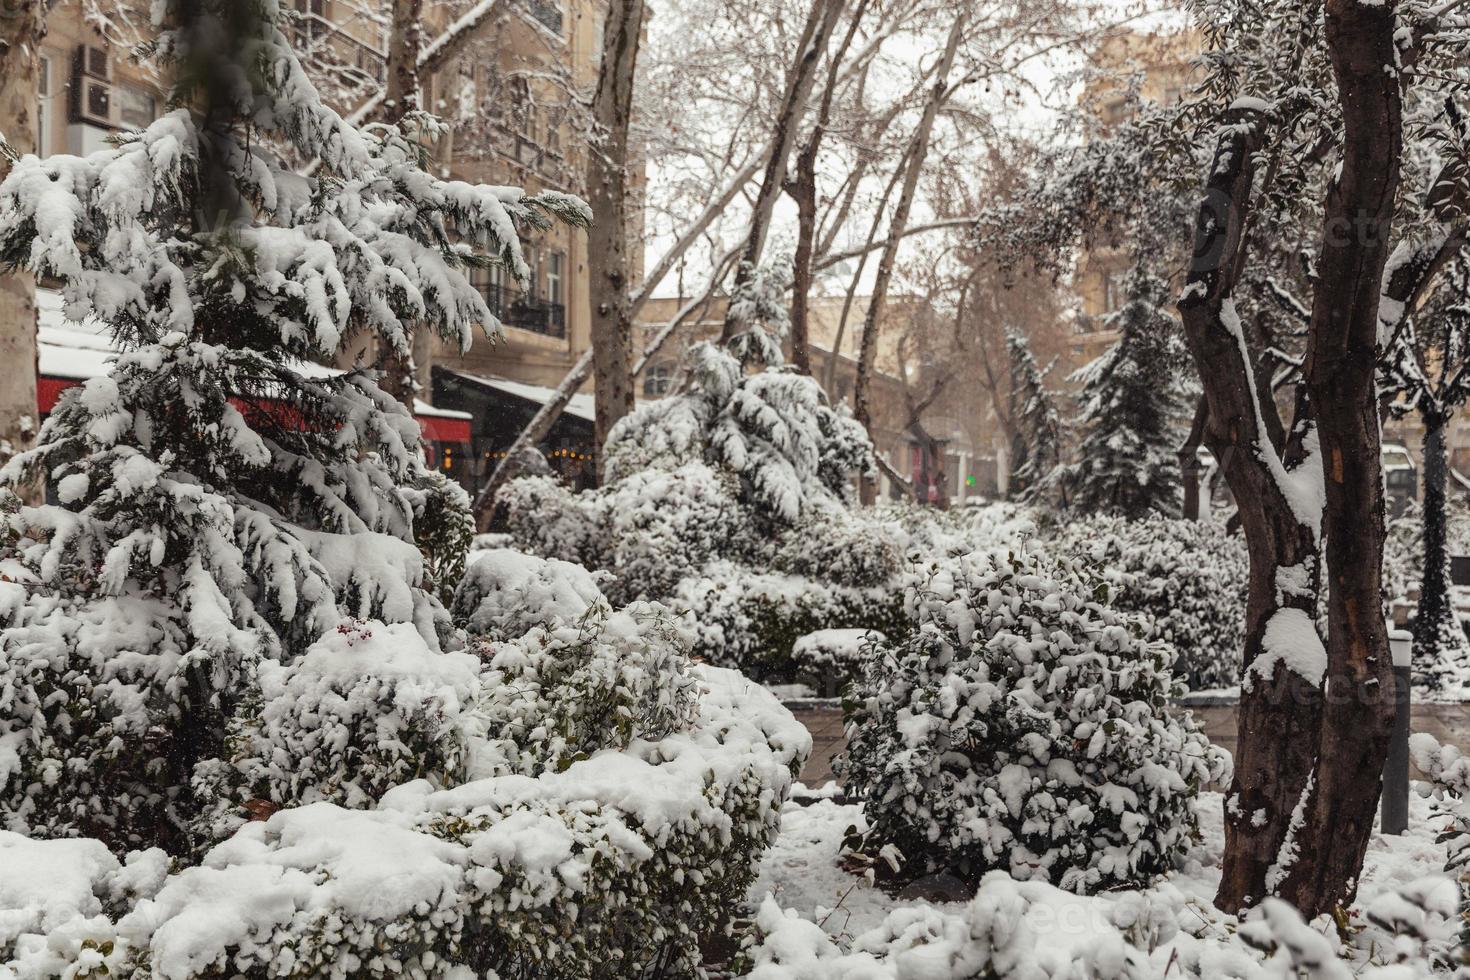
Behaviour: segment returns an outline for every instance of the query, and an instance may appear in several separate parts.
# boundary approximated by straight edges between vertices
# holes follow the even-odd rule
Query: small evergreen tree
[[[176,852],[187,849],[191,773],[199,763],[220,756],[227,721],[266,659],[289,663],[327,631],[355,616],[414,625],[431,650],[438,651],[449,626],[418,545],[429,544],[432,564],[452,571],[465,536],[464,498],[435,483],[423,467],[418,423],[364,371],[335,374],[304,365],[333,358],[354,333],[406,355],[413,325],[465,346],[474,323],[496,323],[461,269],[491,261],[525,276],[515,225],[590,220],[577,199],[440,180],[426,172],[421,139],[437,131],[432,118],[413,114],[400,125],[359,132],[322,104],[281,30],[276,0],[171,0],[155,5],[161,31],[149,53],[176,74],[167,113],[146,129],[88,157],[24,157],[0,187],[0,263],[60,280],[69,316],[95,315],[113,326],[121,352],[111,372],[67,392],[45,424],[38,447],[13,459],[2,473],[12,485],[34,473],[54,481],[58,506],[6,509],[0,533],[0,563],[13,583],[0,611],[0,746],[18,763],[0,768],[0,820],[36,834],[99,836],[117,848],[159,843]],[[321,161],[312,179],[284,171],[272,145]]]
[[[1151,512],[1177,515],[1180,496],[1180,475],[1176,453],[1178,420],[1183,407],[1178,372],[1187,361],[1178,340],[1174,322],[1164,310],[1168,297],[1165,282],[1140,263],[1129,274],[1126,305],[1109,316],[1107,323],[1119,331],[1119,339],[1106,353],[1073,375],[1083,385],[1080,421],[1084,431],[1076,462],[1067,465],[1063,477],[1072,504],[1087,512],[1109,512],[1135,520]]]
[[[1025,337],[1014,330],[1006,330],[1006,340],[1011,380],[1010,409],[1014,428],[1012,468],[1009,479],[1008,496],[1026,503],[1051,499],[1054,491],[1063,492],[1056,478],[1062,450],[1062,423],[1054,395],[1045,384],[1046,371],[1040,369]]]

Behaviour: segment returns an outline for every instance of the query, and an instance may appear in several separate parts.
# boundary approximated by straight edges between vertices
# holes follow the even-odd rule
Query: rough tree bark
[[[0,276],[0,362],[5,366],[0,372],[0,463],[10,454],[32,448],[38,428],[37,381],[37,313],[34,280],[29,275],[18,273]],[[46,4],[37,2],[11,6],[8,17],[0,17],[0,131],[16,155],[37,152],[36,135],[37,87],[41,41],[46,31]],[[39,487],[20,488],[23,496],[33,503],[39,497]],[[9,173],[11,160],[0,154],[0,180]]]
[[[789,158],[798,135],[798,130],[815,82],[819,65],[846,0],[814,0],[798,43],[797,59],[792,67],[774,125],[773,134],[762,182],[753,205],[744,248],[736,273],[734,288],[738,289],[750,278],[760,261],[776,202],[783,188]],[[727,315],[720,340],[725,341],[739,331],[741,325]]]
[[[387,81],[382,110],[383,120],[393,124],[419,108],[419,59],[422,40],[422,16],[423,0],[393,0],[387,55]],[[376,367],[381,371],[380,387],[412,412],[420,383],[418,358],[429,358],[429,338],[414,328],[406,339],[408,349],[403,352],[384,347],[379,350]]]
[[[645,11],[645,0],[613,0],[608,7],[598,80],[592,103],[592,113],[601,142],[589,147],[587,181],[589,204],[596,218],[588,231],[589,296],[595,404],[594,437],[598,476],[602,478],[604,459],[602,448],[612,427],[633,409],[635,396],[631,367],[633,323],[630,304],[628,255],[629,133],[633,87]]]
[[[1303,800],[1304,822],[1292,837],[1298,851],[1279,893],[1310,916],[1350,902],[1372,829],[1393,718],[1393,679],[1382,607],[1381,571],[1384,531],[1381,443],[1376,394],[1377,343],[1384,268],[1388,256],[1403,147],[1403,76],[1392,68],[1400,64],[1396,2],[1370,5],[1359,0],[1327,0],[1325,25],[1328,47],[1338,85],[1344,132],[1340,174],[1328,191],[1304,377],[1314,405],[1325,475],[1324,535],[1328,579],[1327,687],[1319,759]]]
[[[1226,849],[1216,905],[1233,912],[1266,896],[1266,880],[1288,831],[1291,815],[1316,759],[1321,700],[1319,681],[1281,663],[1261,662],[1267,628],[1280,611],[1309,625],[1314,621],[1320,571],[1317,521],[1312,514],[1297,514],[1287,493],[1293,464],[1302,465],[1299,446],[1285,453],[1287,437],[1270,396],[1268,377],[1264,389],[1244,325],[1235,314],[1233,295],[1244,265],[1244,241],[1264,121],[1257,111],[1233,108],[1224,120],[1196,224],[1193,262],[1178,305],[1190,349],[1201,374],[1208,419],[1203,437],[1222,468],[1236,498],[1250,558],[1235,772],[1225,808]],[[1281,576],[1292,588],[1277,588],[1283,569],[1293,570]]]
[[[899,195],[889,223],[889,243],[882,252],[863,326],[854,390],[854,417],[872,434],[871,377],[877,349],[877,335],[903,232],[906,225],[938,112],[949,91],[949,77],[969,15],[969,8],[961,6],[956,13],[936,75],[936,79],[925,101],[923,111],[910,143],[911,150]],[[876,485],[873,480],[861,480],[862,503],[871,504],[876,498]]]
[[[1230,300],[1243,263],[1256,153],[1262,141],[1262,111],[1244,102],[1227,112],[1197,224],[1195,262],[1178,305],[1209,403],[1206,441],[1221,463],[1236,497],[1251,559],[1236,775],[1226,802],[1226,852],[1217,906],[1233,911],[1275,893],[1311,917],[1351,901],[1372,825],[1392,713],[1392,682],[1381,596],[1383,520],[1376,372],[1383,280],[1402,150],[1402,73],[1389,70],[1413,55],[1395,47],[1395,4],[1371,6],[1352,0],[1327,0],[1326,33],[1344,126],[1343,161],[1327,196],[1304,371],[1292,430],[1281,433],[1265,372],[1253,371],[1250,339]],[[1320,541],[1325,541],[1329,582],[1327,648],[1319,652],[1311,623],[1320,587]],[[1268,650],[1263,641],[1268,627],[1277,633]],[[1281,659],[1284,653],[1299,661],[1295,669]]]

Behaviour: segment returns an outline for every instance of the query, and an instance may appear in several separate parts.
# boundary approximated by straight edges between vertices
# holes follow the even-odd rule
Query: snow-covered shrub
[[[1383,893],[1365,910],[1370,933],[1346,947],[1331,929],[1319,930],[1284,901],[1268,897],[1236,927],[1167,883],[1145,891],[1126,891],[1089,897],[1070,895],[1039,881],[1016,881],[999,871],[984,877],[974,898],[963,911],[946,911],[928,904],[895,908],[879,925],[843,943],[812,922],[766,898],[756,916],[757,942],[747,951],[745,980],[1026,980],[1081,978],[1096,980],[1352,980],[1431,980],[1456,975],[1451,939],[1454,929],[1453,885],[1443,879],[1424,879]]]
[[[1470,758],[1454,745],[1440,745],[1434,737],[1426,733],[1416,733],[1410,736],[1410,750],[1413,761],[1429,780],[1424,792],[1434,797],[1437,814],[1448,819],[1439,839],[1446,845],[1445,870],[1459,882],[1461,912],[1470,917]],[[1463,937],[1470,945],[1470,918],[1466,918]]]
[[[702,577],[684,580],[669,605],[690,613],[695,634],[694,653],[711,663],[734,668],[757,680],[798,680],[809,676],[824,677],[827,664],[803,664],[792,655],[799,639],[823,629],[873,630],[892,635],[904,632],[905,620],[902,586],[892,584],[864,589],[833,585],[803,577],[764,572],[728,562],[717,562],[708,567]]]
[[[1165,641],[1179,653],[1172,672],[1194,690],[1228,687],[1237,684],[1244,641],[1245,610],[1250,561],[1242,536],[1229,534],[1221,523],[1175,519],[1155,515],[1135,520],[1100,515],[1058,523],[1050,544],[1062,555],[1085,559],[1109,585],[1114,607],[1126,613],[1140,613],[1153,628],[1152,635]]]
[[[651,469],[635,471],[616,482],[576,495],[546,476],[509,482],[498,499],[504,510],[506,527],[517,547],[538,555],[575,562],[613,575],[605,589],[616,602],[663,598],[671,594],[679,580],[695,573],[715,556],[735,552],[751,536],[736,499],[734,481],[701,462],[691,462],[673,470]]]
[[[479,660],[466,653],[432,653],[411,625],[368,621],[341,624],[291,663],[263,662],[257,674],[258,690],[232,720],[226,741],[228,757],[203,763],[195,771],[195,792],[215,804],[209,825],[199,828],[205,841],[221,840],[244,821],[236,812],[247,802],[260,801],[275,808],[329,801],[351,808],[369,807],[389,788],[420,777],[444,787],[463,781],[469,762],[464,712],[479,691]]]
[[[433,584],[442,603],[448,604],[463,573],[470,547],[476,535],[476,526],[469,496],[462,486],[439,471],[426,468],[415,485],[403,490],[414,511],[415,542],[424,556],[428,578]]]
[[[477,553],[467,569],[455,593],[452,608],[453,622],[471,635],[491,641],[506,640],[521,636],[537,626],[556,627],[579,623],[591,608],[603,600],[599,576],[572,562],[527,555],[510,549],[491,549]]]
[[[350,810],[325,802],[288,809],[247,825],[207,854],[201,864],[135,889],[134,900],[116,904],[107,876],[117,862],[97,847],[101,867],[76,893],[81,915],[93,915],[88,890],[100,896],[102,918],[88,931],[118,938],[105,955],[111,977],[170,980],[202,976],[285,978],[422,976],[447,980],[488,976],[506,980],[693,980],[699,976],[699,946],[750,887],[759,853],[778,830],[780,807],[812,744],[805,730],[766,692],[730,672],[708,668],[695,675],[705,691],[689,730],[573,763],[561,771],[478,779],[446,790],[422,780],[395,787],[373,810]],[[65,942],[71,933],[27,920],[18,929],[28,950],[52,942],[51,962],[90,963],[98,953]],[[5,871],[5,837],[0,834],[0,872]],[[8,877],[0,873],[0,900],[7,894]]]
[[[594,491],[576,493],[552,476],[529,476],[509,481],[499,492],[496,505],[503,510],[505,530],[513,547],[532,554],[579,564],[589,569],[605,569],[611,562],[600,492]]]
[[[707,462],[738,480],[740,501],[762,518],[792,524],[813,508],[848,505],[853,499],[855,477],[873,468],[872,447],[863,428],[842,409],[831,408],[817,380],[784,368],[768,368],[748,375],[737,357],[708,342],[693,346],[689,355],[690,386],[686,392],[639,406],[612,429],[605,448],[607,483],[614,483],[649,468],[673,471],[691,462]]]
[[[616,611],[600,600],[575,622],[556,627],[539,627],[509,641],[478,644],[475,649],[487,663],[481,696],[474,713],[488,745],[474,760],[476,774],[534,773],[558,769],[600,750],[625,748],[635,739],[653,741],[689,727],[698,711],[698,689],[690,671],[689,638],[681,625],[660,605],[637,603]]]
[[[882,643],[886,638],[880,633],[866,629],[839,628],[819,630],[800,637],[793,646],[791,656],[797,671],[802,675],[819,677],[830,676],[846,680],[858,677],[866,647],[871,643]]]
[[[1087,575],[1079,563],[1020,552],[976,552],[934,564],[907,595],[913,625],[869,647],[862,680],[846,704],[850,744],[837,764],[849,790],[867,800],[866,849],[898,849],[907,876],[944,869],[972,881],[993,868],[1083,893],[1142,882],[1168,870],[1185,849],[1195,826],[1194,799],[1203,783],[1224,777],[1229,757],[1212,746],[1190,717],[1169,714],[1171,650],[1147,638],[1148,626],[1105,605],[1107,585]]]
[[[866,513],[830,508],[777,535],[771,564],[776,570],[842,586],[861,588],[892,586],[902,572],[904,559],[904,537],[890,524]]]
[[[7,980],[48,980],[55,977],[104,976],[121,966],[128,943],[117,934],[115,920],[136,901],[152,897],[163,884],[169,869],[168,857],[159,849],[129,852],[122,862],[100,841],[92,839],[35,840],[0,829],[0,978]]]

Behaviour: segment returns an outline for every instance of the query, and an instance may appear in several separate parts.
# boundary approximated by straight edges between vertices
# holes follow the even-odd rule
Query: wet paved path
[[[832,779],[831,761],[845,743],[840,709],[834,707],[799,705],[793,709],[796,717],[807,727],[813,738],[813,753],[802,772],[801,782],[816,789]],[[1415,704],[1412,711],[1411,731],[1427,732],[1443,743],[1455,744],[1463,749],[1470,749],[1470,704]],[[1233,752],[1236,745],[1235,707],[1228,705],[1194,706],[1189,709],[1199,719],[1212,742]]]

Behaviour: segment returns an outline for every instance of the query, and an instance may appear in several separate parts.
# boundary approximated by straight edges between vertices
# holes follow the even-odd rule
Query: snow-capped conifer
[[[517,278],[526,274],[515,229],[560,218],[585,224],[586,207],[574,198],[440,180],[427,173],[422,142],[438,125],[426,115],[359,132],[322,104],[282,32],[277,0],[176,0],[154,4],[162,32],[147,53],[175,75],[168,111],[148,128],[90,156],[23,157],[0,187],[0,262],[60,281],[68,317],[94,316],[111,325],[121,351],[110,373],[66,392],[44,427],[38,447],[13,459],[2,472],[13,483],[35,473],[53,482],[60,505],[8,510],[2,557],[27,593],[0,622],[0,737],[19,758],[0,784],[0,818],[38,833],[96,835],[115,846],[156,842],[180,851],[194,764],[217,755],[234,701],[262,658],[288,662],[349,615],[412,623],[436,652],[448,619],[430,591],[418,548],[436,511],[451,525],[462,500],[427,509],[418,423],[362,370],[335,373],[309,363],[333,359],[349,339],[365,333],[387,349],[407,350],[412,327],[465,345],[475,324],[497,325],[462,269],[473,262],[498,262]],[[274,146],[322,161],[311,179],[282,170]]]
[[[1080,419],[1084,431],[1075,460],[1062,472],[1070,503],[1086,513],[1107,512],[1138,519],[1151,512],[1176,514],[1181,496],[1177,430],[1182,401],[1178,374],[1184,355],[1174,323],[1165,311],[1169,296],[1166,283],[1140,264],[1129,274],[1126,304],[1108,318],[1109,326],[1119,330],[1119,339],[1108,351],[1076,373],[1083,386]]]
[[[1051,497],[1056,487],[1062,449],[1062,423],[1055,396],[1045,384],[1045,372],[1038,365],[1025,337],[1013,330],[1007,330],[1006,341],[1011,377],[1011,402],[1015,432],[1009,494],[1023,501],[1040,501]]]

